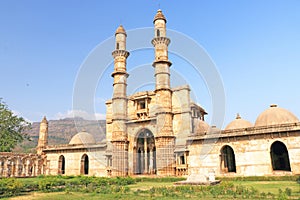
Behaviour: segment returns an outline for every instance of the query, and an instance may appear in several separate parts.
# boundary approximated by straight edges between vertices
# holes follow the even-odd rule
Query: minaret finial
[[[241,119],[240,115],[241,114],[237,113],[236,119]]]
[[[44,116],[42,120],[42,123],[48,123],[46,116]]]
[[[167,21],[164,15],[163,14],[161,9],[158,9],[153,21],[154,24],[155,22],[155,21],[160,19],[165,21],[166,24]]]

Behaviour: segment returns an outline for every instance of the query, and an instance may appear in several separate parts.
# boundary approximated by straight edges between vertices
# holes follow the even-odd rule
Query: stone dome
[[[226,126],[225,130],[238,129],[242,128],[253,127],[252,123],[248,121],[241,118],[239,114],[238,113],[236,119],[232,121]]]
[[[91,144],[96,143],[94,136],[86,132],[80,132],[78,133],[72,137],[72,138],[69,143],[70,144]]]
[[[208,130],[209,129],[209,125],[204,121],[203,120],[199,120],[196,124],[195,131],[195,133],[201,135],[201,134],[205,134]]]
[[[255,123],[255,127],[260,126],[266,126],[278,124],[295,123],[299,122],[298,118],[295,115],[289,111],[285,109],[278,107],[277,106],[277,105],[272,104],[269,108],[262,112],[257,118]]]
[[[220,134],[221,132],[221,130],[214,125],[213,124],[210,128],[209,126],[208,133],[209,134]]]
[[[116,34],[117,34],[121,33],[126,35],[126,32],[123,26],[121,24],[117,29],[115,33]]]

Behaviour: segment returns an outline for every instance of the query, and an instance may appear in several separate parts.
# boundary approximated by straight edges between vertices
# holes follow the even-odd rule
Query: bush
[[[285,193],[287,196],[291,196],[292,194],[292,189],[288,188],[285,189]]]
[[[44,191],[42,192],[46,192],[63,191],[64,190],[65,182],[64,180],[57,177],[53,177],[51,176],[49,177],[45,177],[40,180],[39,179],[38,186],[39,190]]]
[[[131,177],[118,177],[114,178],[111,178],[107,179],[109,185],[113,185],[124,186],[128,185],[133,184],[136,182],[136,179],[134,179]]]
[[[8,197],[18,195],[24,190],[24,186],[23,183],[18,180],[14,178],[4,178],[0,180],[0,196],[3,197]]]
[[[287,194],[280,189],[279,188],[278,200],[284,200],[288,199],[288,198]]]

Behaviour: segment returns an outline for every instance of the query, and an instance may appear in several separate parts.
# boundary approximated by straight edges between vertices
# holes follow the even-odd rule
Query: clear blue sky
[[[90,52],[100,43],[113,35],[118,25],[122,23],[127,30],[152,26],[153,18],[158,8],[162,9],[168,21],[167,26],[171,29],[183,33],[192,38],[204,48],[215,63],[223,81],[226,95],[226,110],[225,125],[235,118],[236,113],[240,113],[242,117],[254,123],[257,116],[270,105],[274,103],[293,112],[299,119],[300,115],[300,93],[298,87],[300,83],[300,1],[294,0],[281,1],[273,0],[247,0],[243,1],[235,0],[220,1],[216,0],[198,1],[153,1],[148,0],[120,1],[89,1],[69,0],[63,1],[53,0],[49,1],[29,0],[24,1],[6,0],[0,0],[0,67],[1,71],[0,86],[0,95],[13,111],[32,121],[40,121],[45,114],[50,120],[66,116],[72,109],[72,99],[74,83],[81,65]],[[97,92],[95,99],[101,99],[95,103],[98,114],[105,114],[104,101],[111,97],[110,89],[113,80],[109,77],[107,81],[99,83],[105,91]],[[208,91],[203,91],[199,102],[211,114],[210,97]],[[173,60],[173,68],[180,70],[180,66]],[[128,59],[128,66],[132,65],[134,57]],[[145,64],[153,61],[145,56]],[[191,76],[192,84],[198,84]],[[138,59],[144,59],[141,53]],[[204,82],[199,80],[200,86]]]

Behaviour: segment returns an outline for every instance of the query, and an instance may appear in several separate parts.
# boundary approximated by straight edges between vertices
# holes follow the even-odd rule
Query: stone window
[[[184,165],[185,163],[185,156],[183,155],[181,156],[180,157],[180,164]]]
[[[137,109],[145,109],[146,108],[146,104],[145,101],[139,101],[138,107],[140,107]]]
[[[140,99],[136,100],[136,113],[137,119],[147,119],[149,117],[148,100],[150,99],[146,98],[142,98],[144,99]]]
[[[159,37],[160,37],[160,30],[158,28],[156,31],[156,36]]]
[[[110,155],[108,156],[107,157],[107,167],[111,167],[112,165],[112,156]]]
[[[185,152],[177,152],[176,155],[176,161],[177,165],[186,165],[186,156]]]

